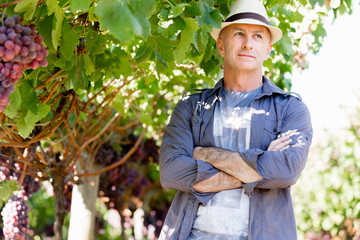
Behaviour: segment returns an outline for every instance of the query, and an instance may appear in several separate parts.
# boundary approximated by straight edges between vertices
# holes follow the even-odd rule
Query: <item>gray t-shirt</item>
[[[249,198],[244,193],[243,188],[220,191],[210,200],[206,206],[200,205],[197,214],[189,239],[216,240],[224,239],[231,240],[246,240],[248,236],[249,206]],[[214,119],[214,141],[216,147],[233,151],[241,151],[249,149],[250,137],[251,115],[250,107],[251,103],[261,91],[262,87],[249,92],[232,92],[224,89],[224,93],[215,108]]]

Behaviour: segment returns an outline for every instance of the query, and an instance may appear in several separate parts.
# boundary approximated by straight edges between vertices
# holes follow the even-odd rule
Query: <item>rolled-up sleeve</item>
[[[306,163],[313,135],[309,110],[303,102],[299,100],[292,101],[287,107],[283,121],[283,125],[280,134],[291,131],[297,133],[291,136],[292,142],[289,148],[283,151],[266,151],[258,149],[250,149],[240,153],[245,162],[259,173],[263,178],[263,180],[252,186],[259,188],[269,189],[276,188],[286,188],[295,184],[304,168]]]
[[[161,183],[164,188],[171,189],[191,193],[204,204],[213,196],[213,193],[197,193],[192,187],[192,185],[208,178],[212,176],[219,171],[209,164],[202,161],[193,159],[192,156],[194,147],[194,143],[191,128],[192,105],[189,98],[188,100],[181,100],[175,107],[169,123],[165,130],[162,144],[160,150],[160,177]]]

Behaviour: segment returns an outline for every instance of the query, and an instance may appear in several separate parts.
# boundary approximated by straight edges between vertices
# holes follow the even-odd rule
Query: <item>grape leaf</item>
[[[75,30],[71,29],[69,24],[68,21],[63,21],[61,42],[59,52],[60,50],[61,55],[68,61],[72,58],[73,54],[74,51],[76,46],[79,42],[78,36]]]
[[[185,58],[185,54],[190,48],[190,44],[194,42],[194,36],[195,32],[199,29],[199,26],[196,20],[192,18],[186,18],[183,20],[187,23],[184,29],[181,33],[180,43],[178,45],[174,51],[174,57],[177,62],[179,62]]]
[[[99,34],[98,32],[90,31],[85,35],[86,42],[85,43],[85,50],[87,53],[91,53],[93,55],[104,53],[106,40],[107,40],[108,36]]]
[[[24,19],[27,20],[31,20],[35,12],[36,8],[36,7],[38,0],[25,0],[23,1],[19,1],[21,2],[17,3],[14,9],[15,12],[20,13],[24,13]]]
[[[147,61],[150,57],[153,51],[152,47],[150,46],[149,45],[148,41],[143,45],[141,46],[137,49],[135,59],[137,63],[141,63]]]
[[[141,15],[146,18],[150,17],[154,11],[155,1],[156,0],[145,0],[147,1],[141,0],[131,0],[129,3],[132,8],[134,9],[134,13],[137,13]]]
[[[70,0],[70,8],[73,13],[77,13],[75,12],[80,11],[85,12],[89,10],[90,4],[92,0]]]
[[[87,82],[88,78],[86,76],[86,67],[84,54],[77,57],[77,58],[75,66],[72,70],[68,72],[68,77],[71,82],[75,90],[82,88],[83,90],[87,86]]]
[[[199,5],[200,5],[200,9],[204,19],[205,24],[210,25],[211,25],[216,28],[220,29],[221,27],[221,23],[223,18],[219,10],[217,9],[211,8],[208,3],[204,0],[200,0]]]
[[[13,118],[18,114],[18,109],[21,103],[21,98],[19,88],[15,88],[15,90],[9,97],[11,104],[5,108],[4,112],[6,116],[12,119]]]
[[[190,5],[186,3],[182,3],[177,5],[171,9],[168,15],[168,18],[174,18],[178,16],[182,13],[183,13],[184,10],[186,6],[190,6]]]
[[[49,49],[49,50],[53,50],[54,48],[52,40],[51,31],[48,30],[51,29],[52,29],[52,25],[54,20],[54,15],[49,15],[51,16],[45,16],[38,24],[38,28],[41,36],[43,36],[45,44],[46,44]]]
[[[84,56],[86,57],[84,58],[86,67],[86,75],[88,75],[88,76],[92,74],[94,71],[95,73],[95,68],[93,63],[89,55],[88,54]]]
[[[322,25],[318,25],[315,31],[314,30],[312,34],[316,37],[325,37],[327,34],[325,29]]]
[[[37,97],[36,93],[32,85],[31,85],[29,81],[24,80],[20,82],[19,86],[19,90],[21,98],[21,105],[35,114],[37,113],[40,102]]]
[[[7,202],[10,197],[12,196],[14,191],[18,189],[17,188],[18,186],[16,181],[14,180],[8,180],[4,181],[0,181],[0,210],[3,204],[3,203]]]
[[[18,121],[16,123],[20,135],[24,138],[28,137],[34,128],[36,122],[37,122],[44,118],[50,110],[50,106],[41,103],[38,99],[35,91],[33,87],[28,80],[22,80],[18,85],[19,90],[19,94],[21,98],[21,104],[18,109],[18,111],[20,114]]]
[[[48,7],[48,14],[49,16],[53,14],[54,14],[54,17],[53,21],[51,35],[52,39],[52,43],[55,49],[57,49],[58,46],[60,41],[62,31],[62,23],[64,18],[62,10],[59,6],[57,2],[57,0],[46,0],[46,3]]]
[[[160,35],[157,39],[156,43],[155,56],[156,68],[161,72],[165,72],[173,68],[174,64],[174,60],[172,44],[168,39],[161,36]]]
[[[23,111],[20,115],[20,117],[16,124],[18,130],[20,134],[23,138],[27,138],[35,127],[35,123],[43,119],[48,114],[50,110],[50,106],[49,106],[45,104],[38,104],[36,113],[31,112],[33,111],[27,110]]]
[[[282,37],[277,43],[279,47],[279,53],[288,54],[292,54],[293,52],[292,46],[292,42],[291,38],[287,35],[283,35]]]
[[[96,6],[95,13],[99,18],[100,26],[102,30],[107,29],[118,39],[125,42],[128,42],[132,40],[135,34],[140,36],[142,33],[142,28],[139,22],[135,16],[131,12],[127,6],[126,1],[122,0],[100,0]]]

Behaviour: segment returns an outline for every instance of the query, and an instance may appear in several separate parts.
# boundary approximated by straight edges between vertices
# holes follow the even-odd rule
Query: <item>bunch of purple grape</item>
[[[8,201],[2,210],[1,213],[3,225],[3,233],[5,236],[5,240],[22,239],[27,239],[27,235],[29,228],[28,211],[29,209],[25,202],[33,193],[37,192],[40,188],[39,182],[35,180],[32,176],[26,175],[23,179],[20,190],[14,192],[12,197]],[[0,182],[8,180],[12,180],[19,181],[22,171],[22,166],[12,160],[8,156],[12,156],[17,155],[11,147],[0,147]],[[31,154],[34,148],[29,150]]]
[[[3,232],[5,236],[5,240],[20,240],[28,239],[27,234],[29,227],[29,221],[28,214],[29,208],[23,199],[19,196],[12,196],[8,201],[4,207],[1,213],[3,219],[4,225]]]
[[[45,57],[48,55],[48,51],[44,47],[42,43],[43,41],[43,37],[37,34],[35,25],[21,25],[19,15],[13,15],[12,17],[2,16],[0,13],[0,17],[4,21],[0,21],[0,112],[2,112],[6,106],[10,104],[9,96],[15,89],[14,84],[18,82],[23,75],[22,72],[27,69],[37,69],[39,66],[46,67],[48,63]]]

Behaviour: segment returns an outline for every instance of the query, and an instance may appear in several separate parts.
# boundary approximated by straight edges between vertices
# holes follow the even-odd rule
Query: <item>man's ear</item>
[[[222,38],[218,38],[217,40],[217,44],[218,50],[221,56],[223,57],[225,56],[224,43],[224,39]]]
[[[271,52],[272,48],[272,44],[269,43],[267,49],[267,53],[265,61],[266,60],[267,60]]]

